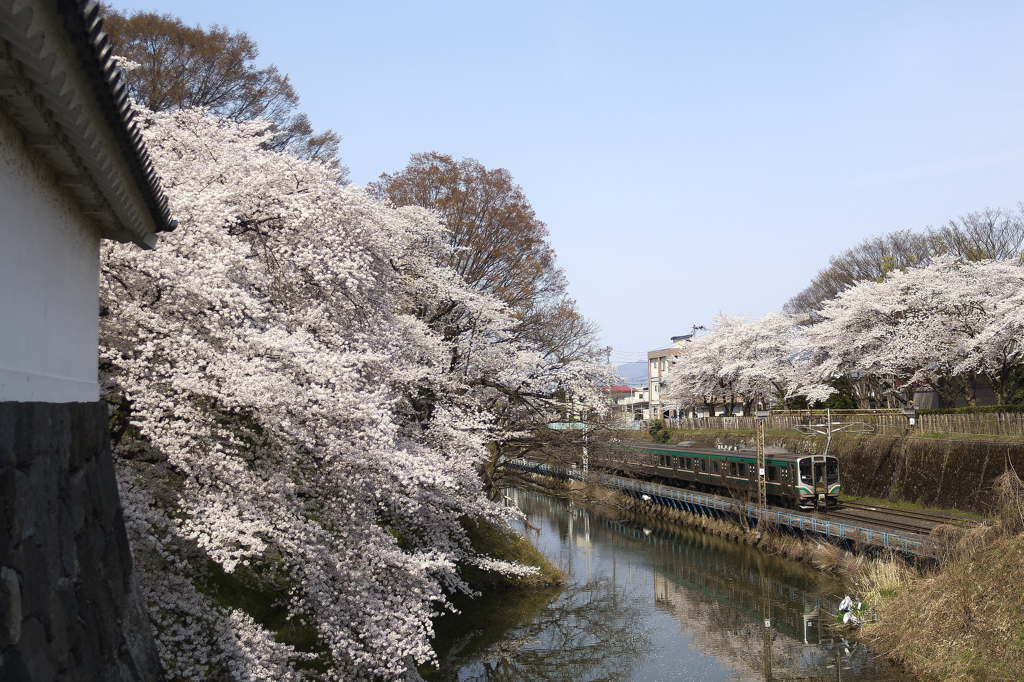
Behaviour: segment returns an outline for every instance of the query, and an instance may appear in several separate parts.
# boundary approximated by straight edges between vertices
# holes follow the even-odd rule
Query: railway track
[[[875,512],[876,513],[915,519],[935,524],[949,523],[957,525],[973,522],[969,518],[952,513],[930,512],[918,510],[911,510],[842,500],[839,509],[842,510]]]
[[[819,518],[826,518],[858,525],[868,525],[884,529],[889,529],[903,533],[926,536],[939,524],[955,524],[960,525],[973,522],[973,520],[954,514],[903,509],[842,500],[838,508],[825,514],[819,514]]]
[[[934,526],[927,526],[920,523],[909,523],[895,519],[891,517],[887,518],[881,516],[877,516],[849,513],[845,513],[841,511],[833,511],[822,515],[818,518],[845,522],[859,526],[868,526],[918,535],[923,537],[929,534]]]

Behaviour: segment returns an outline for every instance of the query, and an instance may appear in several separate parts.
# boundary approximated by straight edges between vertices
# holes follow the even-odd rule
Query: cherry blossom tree
[[[101,258],[101,374],[104,396],[110,403],[121,491],[142,588],[151,609],[163,659],[173,679],[395,678],[413,663],[432,661],[430,617],[448,604],[444,594],[469,589],[459,576],[459,564],[472,564],[513,576],[535,570],[475,554],[459,519],[480,517],[506,529],[512,513],[484,496],[477,468],[489,457],[485,443],[515,433],[525,418],[550,420],[559,388],[587,398],[600,365],[586,353],[565,362],[511,334],[517,323],[503,302],[468,285],[442,258],[447,238],[435,215],[418,207],[393,208],[337,181],[336,168],[266,149],[271,125],[230,121],[187,109],[156,115],[139,108],[147,144],[180,226],[153,253],[105,243]],[[296,630],[312,632],[317,646],[298,652],[243,609],[218,604],[208,585],[217,576],[241,581],[267,594]],[[428,302],[445,301],[476,320],[472,333],[447,337],[415,313]]]
[[[719,314],[706,334],[693,340],[685,347],[668,374],[669,398],[688,408],[703,406],[711,409],[716,404],[725,404],[728,414],[737,403],[749,412],[759,400],[766,406],[785,403],[794,390],[795,358],[791,349],[791,338],[797,325],[789,315],[774,312],[752,321],[745,315],[730,316]]]
[[[843,292],[820,308],[821,321],[803,330],[795,347],[812,359],[807,378],[821,382],[843,375],[889,377],[879,381],[878,389],[898,396],[904,402],[913,396],[896,390],[902,386],[928,385],[944,393],[944,400],[952,401],[979,374],[987,379],[1001,404],[1009,398],[1011,372],[1021,362],[1020,336],[1023,330],[1019,309],[1024,270],[1017,261],[966,261],[950,256],[937,257],[928,266],[890,273],[882,282],[864,281]]]

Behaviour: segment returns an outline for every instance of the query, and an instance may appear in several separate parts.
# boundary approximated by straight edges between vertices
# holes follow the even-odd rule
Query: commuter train
[[[632,447],[609,447],[599,449],[591,459],[591,465],[697,490],[742,498],[752,494],[755,499],[758,491],[756,449],[752,447],[720,447],[685,441],[677,445],[643,444]],[[833,456],[791,453],[780,447],[765,447],[765,481],[769,504],[796,509],[827,509],[837,505],[841,490],[839,461]]]

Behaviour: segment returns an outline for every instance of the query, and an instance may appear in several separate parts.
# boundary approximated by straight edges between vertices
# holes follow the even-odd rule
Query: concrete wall
[[[9,682],[87,681],[120,682],[163,679],[163,674],[143,602],[134,579],[131,553],[122,517],[109,442],[106,403],[0,403],[0,681]]]
[[[95,402],[99,397],[97,377],[99,230],[80,212],[73,198],[60,188],[48,167],[39,162],[25,143],[19,130],[0,112],[0,274],[0,401]]]

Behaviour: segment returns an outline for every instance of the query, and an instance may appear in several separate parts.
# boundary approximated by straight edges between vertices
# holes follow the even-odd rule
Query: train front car
[[[799,479],[797,487],[798,494],[797,505],[803,509],[825,509],[836,506],[838,502],[841,489],[840,473],[838,460],[834,457],[821,454],[798,458],[798,465]]]

